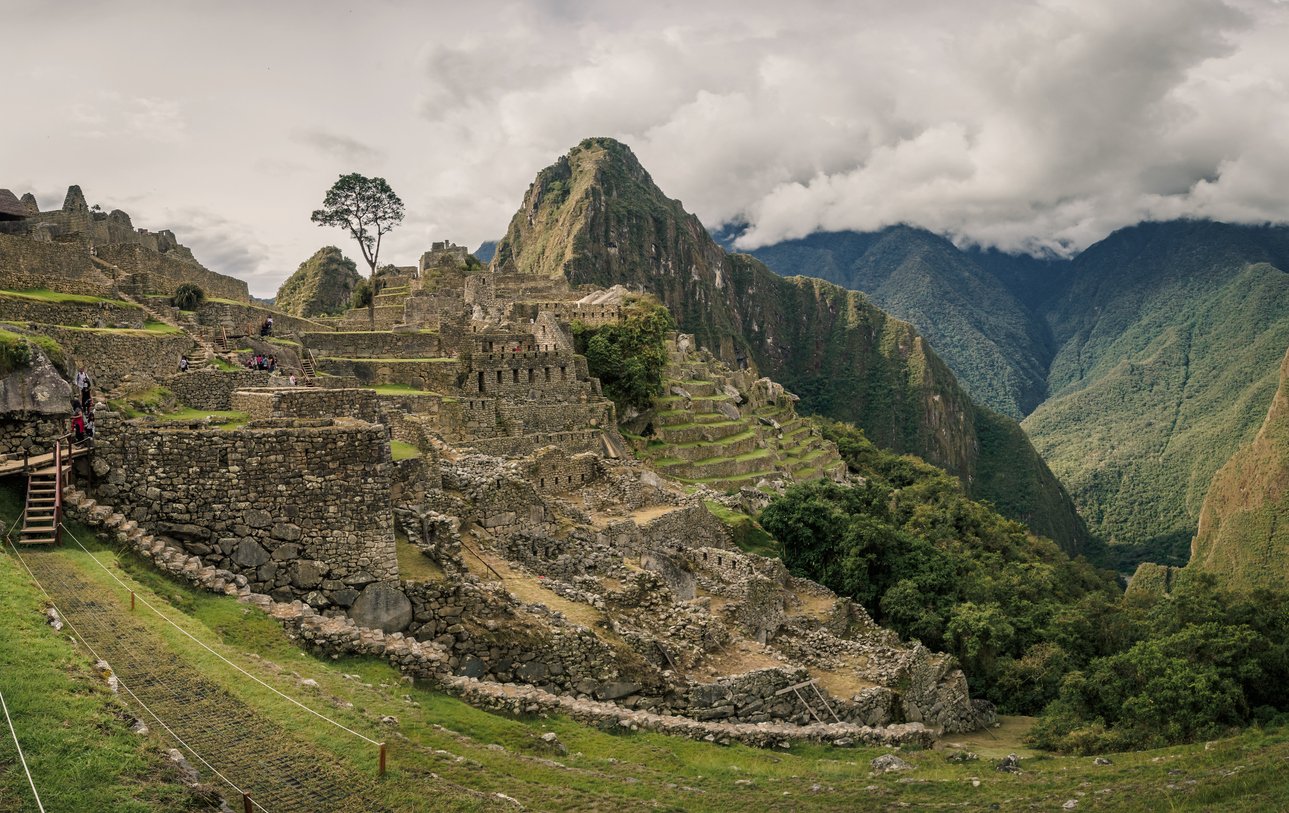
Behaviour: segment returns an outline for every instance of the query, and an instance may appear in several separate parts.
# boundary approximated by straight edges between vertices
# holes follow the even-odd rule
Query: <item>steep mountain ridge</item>
[[[849,289],[865,292],[879,308],[914,324],[941,356],[970,395],[979,403],[1019,420],[1046,398],[1046,371],[1054,348],[1046,324],[1012,293],[1000,279],[943,237],[910,226],[895,226],[874,233],[826,232],[757,249],[750,253],[784,276],[802,274],[823,279]]]
[[[1201,509],[1198,532],[1192,543],[1191,561],[1187,568],[1215,574],[1225,586],[1241,588],[1282,586],[1289,571],[1289,355],[1287,351],[1280,366],[1278,387],[1261,428],[1252,443],[1238,450],[1213,478]]]
[[[666,198],[626,146],[610,139],[588,139],[538,174],[497,249],[492,267],[497,273],[565,276],[572,284],[623,285],[651,291],[671,309],[680,327],[732,367],[750,366],[801,395],[803,408],[857,423],[880,445],[919,455],[961,477],[974,497],[995,502],[1004,512],[1061,543],[1068,550],[1080,550],[1087,535],[1066,494],[1015,423],[974,404],[941,361],[912,326],[881,311],[863,295],[816,279],[779,277],[750,255],[727,255],[680,202]]]

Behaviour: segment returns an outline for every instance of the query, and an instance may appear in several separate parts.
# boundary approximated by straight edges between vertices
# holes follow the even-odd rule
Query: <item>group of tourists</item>
[[[277,361],[275,356],[260,354],[258,353],[247,360],[246,365],[249,369],[265,371],[272,373],[276,371]]]
[[[82,363],[78,369],[74,381],[76,391],[73,395],[72,402],[72,408],[73,414],[71,428],[74,443],[81,445],[91,443],[94,433],[93,400],[91,390],[91,378]]]

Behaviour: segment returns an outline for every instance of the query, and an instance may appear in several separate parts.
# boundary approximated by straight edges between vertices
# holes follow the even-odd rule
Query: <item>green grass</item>
[[[706,508],[731,529],[733,540],[738,547],[745,552],[773,558],[782,558],[782,546],[751,517],[744,513],[724,506],[712,501],[705,501]]]
[[[0,298],[25,299],[25,300],[60,304],[94,304],[109,303],[115,306],[126,308],[140,308],[138,304],[124,300],[103,298],[95,296],[58,292],[45,289],[27,289],[23,290],[0,290]]]
[[[112,410],[120,413],[127,418],[134,418],[153,413],[164,404],[173,400],[174,396],[172,391],[159,385],[144,389],[131,392],[120,398],[109,400],[108,405]]]
[[[232,363],[220,357],[216,356],[211,361],[213,366],[218,370],[225,372],[240,372],[246,368]]]
[[[397,461],[421,457],[422,453],[417,447],[412,444],[403,441],[395,440],[390,440],[392,460]]]
[[[223,429],[229,430],[239,428],[245,425],[249,421],[249,416],[246,412],[231,410],[204,410],[186,407],[181,409],[158,415],[161,420],[173,422],[189,422],[210,420],[210,425]]]
[[[436,393],[420,389],[414,388],[408,385],[392,383],[371,385],[367,387],[380,394],[409,395],[435,395]]]

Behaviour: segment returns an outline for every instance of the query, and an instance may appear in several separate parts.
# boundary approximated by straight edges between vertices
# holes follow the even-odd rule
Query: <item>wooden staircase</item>
[[[301,368],[304,378],[304,383],[310,386],[315,385],[315,380],[317,373],[316,363],[312,351],[308,349],[304,349],[299,355],[301,363]]]
[[[23,515],[23,524],[18,541],[25,545],[52,545],[61,542],[61,529],[63,494],[63,486],[70,471],[72,449],[68,440],[58,440],[55,445],[53,459],[49,465],[29,470],[26,503]]]

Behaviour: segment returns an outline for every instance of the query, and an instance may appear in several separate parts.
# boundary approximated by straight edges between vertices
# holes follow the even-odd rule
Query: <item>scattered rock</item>
[[[946,761],[952,763],[962,763],[978,761],[980,757],[975,753],[963,750],[951,752],[945,756]]]
[[[1020,766],[1020,758],[1013,753],[1008,755],[998,762],[996,766],[996,771],[1018,774],[1022,772]]]
[[[874,772],[879,773],[901,772],[914,770],[914,766],[894,754],[884,754],[872,760],[870,766]]]
[[[1109,765],[1113,764],[1111,760],[1107,758],[1103,757],[1097,757],[1092,761],[1096,765]]]
[[[540,736],[540,740],[550,749],[561,755],[566,755],[569,753],[567,747],[562,743],[554,732],[546,732]]]
[[[1062,810],[1073,810],[1077,808],[1079,803],[1078,799],[1068,799],[1062,806]]]

